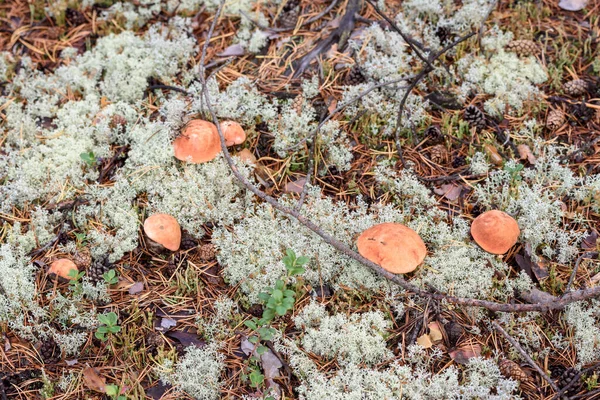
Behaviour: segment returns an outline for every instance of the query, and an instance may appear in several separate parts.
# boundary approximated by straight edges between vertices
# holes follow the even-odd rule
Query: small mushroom
[[[238,122],[232,121],[223,121],[220,123],[220,127],[225,139],[227,147],[240,144],[244,142],[246,138],[246,135],[244,130]]]
[[[506,213],[498,210],[492,210],[481,214],[472,222],[471,229],[471,234],[476,243],[484,250],[490,253],[499,255],[504,254],[513,246],[517,243],[518,238],[520,234],[520,230],[517,221]]]
[[[221,150],[219,135],[216,127],[213,123],[206,121],[197,119],[189,122],[185,127],[181,135],[174,140],[173,145],[176,158],[183,161],[189,161],[193,163],[201,163],[213,160]]]
[[[390,272],[398,274],[411,272],[419,265],[423,262],[427,252],[426,246],[418,234],[413,230],[401,224],[395,223],[383,223],[374,226],[362,232],[357,241],[357,246],[360,254]]]
[[[181,229],[179,224],[175,218],[166,214],[154,214],[146,219],[144,222],[144,231],[149,238],[172,251],[176,251],[179,249],[181,242]]]
[[[71,271],[75,271],[76,275],[79,271],[77,265],[72,261],[66,258],[62,258],[52,262],[48,271],[49,274],[53,274],[57,276],[66,280],[70,280],[74,279],[74,276],[70,276]]]

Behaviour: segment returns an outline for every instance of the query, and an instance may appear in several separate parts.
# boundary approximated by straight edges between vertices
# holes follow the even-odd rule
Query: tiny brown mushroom
[[[71,275],[71,271],[75,271],[76,275],[79,271],[77,265],[72,261],[66,258],[62,258],[52,262],[48,271],[49,274],[53,274],[61,278],[68,280],[73,280],[75,277]]]
[[[232,121],[223,121],[220,123],[220,127],[225,139],[227,147],[240,144],[244,142],[246,138],[246,135],[244,130],[238,122]]]
[[[362,232],[357,241],[357,245],[359,252],[362,256],[379,265],[388,271],[396,274],[407,273],[415,270],[417,266],[421,264],[426,256],[427,250],[423,241],[415,231],[401,224],[395,223],[383,223],[374,226]]]
[[[489,253],[501,255],[506,253],[511,247],[515,245],[520,234],[520,230],[517,221],[506,213],[498,210],[492,210],[481,214],[474,220],[471,226],[471,234],[476,243],[484,250]]]
[[[219,135],[216,126],[210,122],[197,119],[189,122],[185,127],[181,135],[174,140],[173,145],[176,158],[183,161],[188,161],[192,163],[201,163],[213,160],[221,150]]]
[[[179,249],[181,242],[181,229],[179,224],[175,218],[166,214],[154,214],[146,219],[144,222],[144,231],[149,238],[172,251],[176,251]]]

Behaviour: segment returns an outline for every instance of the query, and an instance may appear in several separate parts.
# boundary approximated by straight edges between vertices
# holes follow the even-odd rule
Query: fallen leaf
[[[128,291],[130,295],[134,295],[139,293],[143,291],[144,287],[143,283],[141,282],[136,282],[130,287],[129,287]]]
[[[438,188],[434,188],[434,192],[439,195],[444,196],[451,201],[458,199],[462,191],[462,186],[454,184],[443,184]]]
[[[162,399],[167,390],[169,390],[173,387],[169,384],[164,384],[159,380],[157,384],[155,386],[145,389],[145,394],[154,400],[158,400]]]
[[[439,324],[436,322],[432,322],[428,324],[429,331],[430,329],[429,336],[430,338],[433,343],[437,343],[443,339],[443,337]]]
[[[422,347],[426,349],[431,348],[433,345],[431,338],[426,334],[423,335],[417,338],[416,342]]]
[[[582,249],[587,250],[594,250],[597,248],[598,244],[598,232],[594,230],[582,240],[581,247]]]
[[[593,284],[598,284],[596,283],[600,282],[600,273],[598,273],[596,274],[590,278],[590,282]]]
[[[478,344],[474,344],[469,343],[462,345],[458,348],[449,352],[450,357],[456,362],[460,364],[465,364],[472,358],[479,357],[481,354],[481,346]]]
[[[178,324],[177,323],[174,319],[170,318],[162,318],[161,320],[160,327],[156,327],[156,330],[161,331],[166,331],[173,327],[174,327]]]
[[[177,340],[185,347],[193,345],[199,348],[203,348],[206,346],[206,342],[200,339],[198,335],[194,333],[183,331],[170,331],[165,334],[166,336]]]
[[[484,150],[487,155],[492,163],[500,167],[503,163],[503,159],[496,148],[497,147],[495,147],[489,144],[485,144],[487,145],[484,145]]]
[[[533,280],[537,280],[538,282],[549,276],[546,261],[542,259],[540,261],[536,262],[533,261],[531,256],[527,254],[524,255],[519,254],[515,255],[515,260],[521,269],[527,273]]]
[[[243,47],[239,44],[235,44],[229,46],[222,51],[222,52],[217,54],[217,56],[222,57],[224,57],[241,56],[245,54],[245,51]]]
[[[106,393],[106,383],[105,378],[100,375],[97,369],[90,367],[86,367],[83,371],[83,378],[86,385],[89,389],[101,393]]]
[[[535,156],[533,154],[529,146],[525,144],[521,144],[517,146],[517,148],[520,159],[524,160],[525,158],[531,164],[535,164],[537,160]]]
[[[337,107],[337,99],[330,99],[330,100],[328,104],[328,112],[330,115],[333,114]]]
[[[275,378],[279,376],[279,370],[283,365],[277,356],[269,349],[261,355],[261,360],[265,378],[270,379]]]
[[[579,11],[586,7],[588,0],[560,0],[559,4],[558,5],[561,9],[569,11]]]
[[[294,181],[289,182],[285,185],[284,190],[285,193],[298,193],[298,194],[302,193],[303,189],[304,186],[306,182],[306,178],[302,177]]]

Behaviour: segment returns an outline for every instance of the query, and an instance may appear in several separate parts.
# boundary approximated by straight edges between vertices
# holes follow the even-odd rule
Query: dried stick
[[[535,362],[523,349],[518,342],[507,333],[496,321],[492,321],[492,324],[497,331],[502,334],[505,338],[519,353],[527,362],[530,366],[536,370],[548,383],[554,390],[555,392],[559,392],[559,389],[554,382]]]
[[[433,71],[434,67],[431,63],[419,50],[420,49],[424,51],[426,50],[422,44],[403,32],[395,23],[395,22],[386,15],[370,0],[366,0],[374,9],[378,15],[385,19],[390,25],[403,39],[411,48],[420,59],[425,63],[426,63]]]
[[[301,224],[316,234],[341,253],[371,269],[374,273],[395,283],[404,289],[421,297],[433,299],[459,305],[481,307],[494,311],[507,312],[522,312],[537,311],[541,312],[560,309],[571,303],[599,296],[600,292],[600,287],[570,292],[560,299],[544,302],[525,304],[510,304],[470,298],[464,298],[437,292],[430,292],[419,288],[409,283],[400,276],[387,271],[378,265],[360,255],[344,243],[329,234],[311,220],[302,215],[297,211],[285,206],[258,188],[239,172],[228,150],[223,133],[220,127],[218,118],[212,106],[204,75],[204,55],[216,21],[216,17],[209,32],[201,60],[200,70],[202,72],[199,77],[202,88],[202,96],[206,102],[206,106],[218,131],[223,155],[232,173],[241,184],[258,197],[282,213],[294,218]],[[463,41],[475,33],[471,34],[458,40]],[[222,2],[217,14],[222,10],[224,2]],[[446,47],[440,53],[445,51]]]
[[[587,252],[580,255],[577,259],[569,280],[564,292],[560,297],[562,297],[568,293],[570,291],[580,264],[583,258],[589,258],[594,257],[598,255],[598,252]]]

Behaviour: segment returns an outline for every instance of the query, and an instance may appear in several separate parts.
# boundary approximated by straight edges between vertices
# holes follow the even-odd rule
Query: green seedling
[[[118,316],[113,312],[108,313],[100,315],[98,315],[99,322],[103,325],[100,325],[95,333],[96,338],[97,338],[104,342],[108,339],[108,335],[117,333],[121,331],[121,326],[117,325],[118,321]]]
[[[97,160],[93,152],[89,151],[91,152],[84,153],[86,152],[80,154],[80,158],[89,166],[91,167],[95,165],[97,162]]]
[[[118,278],[114,269],[111,269],[102,275],[103,278],[106,283],[110,285],[114,285],[114,284],[118,283]]]

